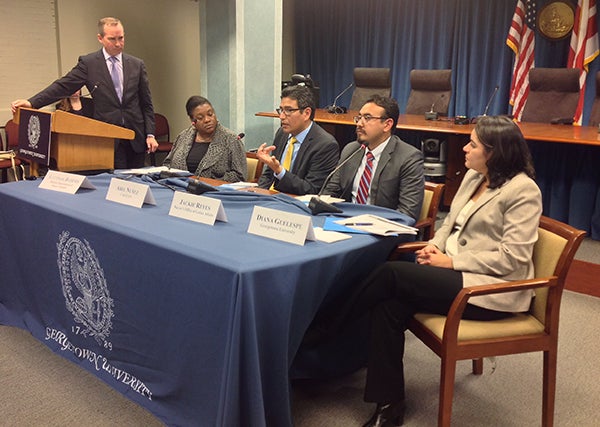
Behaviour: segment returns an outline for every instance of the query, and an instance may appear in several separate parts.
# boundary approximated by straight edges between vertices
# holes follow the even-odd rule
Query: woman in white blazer
[[[534,171],[528,146],[518,126],[507,117],[486,116],[480,119],[471,134],[470,141],[463,147],[467,171],[443,224],[426,247],[416,253],[416,263],[398,261],[384,263],[346,297],[341,309],[322,326],[316,321],[316,328],[327,332],[367,312],[371,312],[371,331],[365,401],[378,403],[374,414],[364,426],[396,426],[402,424],[404,413],[404,377],[403,373],[404,333],[408,321],[416,311],[445,314],[461,288],[505,281],[533,278],[532,250],[537,238],[537,232],[542,208],[541,193],[534,180]],[[467,319],[488,320],[506,317],[515,312],[528,311],[533,293],[528,290],[470,299],[463,317]]]

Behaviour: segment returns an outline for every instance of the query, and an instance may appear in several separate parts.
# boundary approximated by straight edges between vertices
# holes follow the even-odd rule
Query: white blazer
[[[452,257],[454,269],[463,272],[463,286],[468,287],[499,282],[529,279],[535,277],[532,258],[533,248],[538,236],[539,219],[542,212],[541,193],[536,183],[524,173],[520,173],[497,189],[487,189],[477,200],[467,214],[465,222],[457,237],[458,246],[456,255]],[[485,177],[474,170],[468,170],[454,198],[449,212],[440,228],[430,242],[443,251],[448,237],[453,230],[457,215],[469,200]],[[533,291],[528,290],[475,297],[469,300],[471,304],[494,310],[513,312],[523,312],[529,310]]]

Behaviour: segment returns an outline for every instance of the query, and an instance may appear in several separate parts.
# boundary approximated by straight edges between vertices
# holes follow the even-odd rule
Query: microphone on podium
[[[496,85],[484,109],[483,115],[475,117],[471,119],[471,123],[477,123],[477,122],[479,118],[487,116],[487,113],[492,102],[495,96],[499,89],[499,85]]]
[[[101,82],[96,82],[90,91],[86,94],[81,94],[80,97],[83,98],[92,98],[92,96],[94,92],[101,84]]]
[[[336,105],[339,98],[346,92],[355,84],[351,83],[350,84],[349,86],[348,86],[341,92],[336,96],[332,105],[326,107],[327,111],[332,114],[341,114],[346,113],[347,109],[345,107],[341,107]]]
[[[434,109],[435,105],[445,97],[445,94],[442,93],[431,105],[430,111],[426,112],[425,112],[424,116],[426,120],[437,120],[439,116],[439,113],[435,112]]]

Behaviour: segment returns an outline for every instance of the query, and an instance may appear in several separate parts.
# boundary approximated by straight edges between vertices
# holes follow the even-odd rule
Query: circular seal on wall
[[[38,116],[33,115],[29,118],[27,130],[28,136],[28,141],[29,147],[33,149],[37,149],[41,133],[41,126],[40,121]]]
[[[107,341],[112,325],[113,309],[114,303],[110,296],[105,278],[95,253],[87,241],[82,241],[75,237],[70,237],[70,232],[64,231],[59,235],[58,250],[58,265],[63,293],[68,311],[73,315],[75,322],[81,325],[78,333],[87,336],[93,337],[98,343],[106,348],[113,348]]]
[[[540,11],[538,17],[538,27],[543,36],[553,40],[559,40],[567,37],[573,28],[574,22],[574,10],[572,5],[568,2],[558,0],[560,1],[552,1],[546,4]]]

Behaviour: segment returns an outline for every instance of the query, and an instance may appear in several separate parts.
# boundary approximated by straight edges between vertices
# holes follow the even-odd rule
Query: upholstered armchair
[[[432,110],[433,104],[433,111],[441,115],[446,116],[448,112],[452,90],[450,69],[430,70],[415,70],[410,71],[410,80],[411,90],[405,111],[406,114],[417,114],[421,115]]]
[[[391,73],[389,68],[366,68],[358,67],[354,69],[354,89],[349,108],[349,110],[359,110],[366,101],[369,98],[375,94],[383,96],[390,96],[391,92]]]
[[[539,237],[533,250],[534,279],[500,283],[465,288],[458,294],[446,316],[427,313],[416,313],[409,322],[408,329],[427,346],[441,358],[440,377],[438,427],[450,427],[456,368],[457,361],[472,360],[473,375],[483,374],[483,358],[488,357],[533,352],[543,352],[542,393],[542,426],[553,426],[557,368],[560,304],[567,274],[574,256],[586,233],[556,220],[542,216],[540,220]],[[471,297],[533,288],[535,296],[528,312],[515,314],[508,318],[492,321],[462,320],[462,313]],[[427,242],[410,242],[400,245],[390,256],[390,260],[402,259],[403,255],[424,247]]]
[[[579,98],[579,70],[567,68],[534,68],[529,71],[529,94],[522,114],[521,121],[526,122],[534,122],[549,123],[556,119],[564,119],[568,120],[573,118],[576,110]]]

